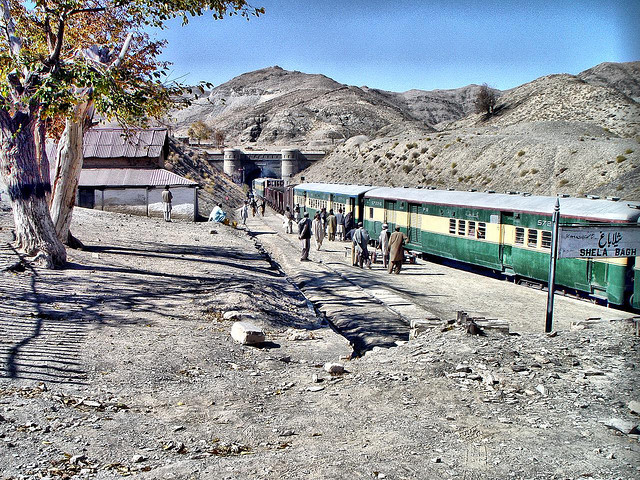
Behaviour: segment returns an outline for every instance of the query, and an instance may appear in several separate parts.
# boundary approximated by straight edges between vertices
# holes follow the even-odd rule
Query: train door
[[[348,202],[349,207],[347,207],[348,211],[352,212],[353,222],[354,220],[354,226],[356,226],[359,221],[362,221],[359,217],[359,212],[357,212],[354,198],[350,198],[349,197]]]
[[[511,228],[514,224],[514,216],[513,212],[502,212],[501,216],[500,233],[500,245],[502,265],[505,272],[513,271],[512,246],[513,241],[510,237]]]
[[[596,296],[606,297],[606,291],[608,280],[608,274],[609,264],[605,262],[595,261],[592,259],[587,259],[587,281],[591,284],[592,293]]]
[[[388,224],[388,230],[392,233],[395,229],[396,217],[396,202],[392,201],[384,200],[384,222]]]
[[[414,244],[421,245],[421,226],[420,205],[416,204],[409,204],[409,214],[408,237],[408,242]]]

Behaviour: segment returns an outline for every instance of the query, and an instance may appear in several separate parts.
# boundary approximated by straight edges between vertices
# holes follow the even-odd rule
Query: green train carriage
[[[383,222],[388,224],[391,231],[398,225],[408,236],[407,248],[437,256],[492,269],[510,276],[546,282],[548,278],[549,258],[551,243],[551,217],[556,199],[552,197],[382,187],[371,189],[364,195],[364,223],[372,238],[378,238]],[[638,309],[638,263],[636,258],[613,258],[609,259],[559,259],[555,284],[586,293],[615,305],[630,304]],[[584,198],[560,198],[561,223],[638,223],[640,216],[636,204]]]
[[[364,200],[364,194],[373,187],[369,186],[318,183],[305,183],[294,186],[294,204],[300,205],[301,211],[308,211],[311,218],[324,207],[328,213],[332,209],[336,214],[341,208],[344,214],[350,212],[353,216],[355,224],[363,220],[363,212],[362,207]]]

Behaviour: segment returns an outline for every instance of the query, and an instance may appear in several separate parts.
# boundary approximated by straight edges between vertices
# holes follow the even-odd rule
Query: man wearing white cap
[[[382,226],[382,230],[379,237],[378,243],[380,248],[382,252],[383,264],[384,268],[387,269],[389,260],[389,240],[390,234],[388,230],[388,224],[384,223]]]

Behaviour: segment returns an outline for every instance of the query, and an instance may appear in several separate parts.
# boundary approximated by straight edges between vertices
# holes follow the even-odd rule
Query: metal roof
[[[118,168],[90,168],[81,170],[79,185],[81,187],[144,187],[151,186],[155,187],[160,186],[180,186],[195,187],[199,185],[193,181],[163,169],[146,169],[132,168],[128,169]]]
[[[519,194],[507,194],[404,188],[378,187],[369,189],[364,196],[368,198],[387,198],[419,203],[432,203],[462,207],[472,207],[485,209],[546,214],[552,215],[557,197],[525,195]],[[608,200],[569,197],[560,199],[560,215],[593,220],[635,222],[640,221],[640,210],[636,208],[640,203],[621,200],[617,202]]]
[[[322,183],[304,183],[296,186],[294,190],[308,191],[324,193],[340,194],[345,195],[353,196],[362,194],[376,187],[369,186],[340,184]]]
[[[153,158],[160,157],[167,138],[167,130],[163,128],[137,129],[127,130],[120,128],[92,128],[85,134],[83,151],[84,157],[109,158],[125,157],[130,158],[149,157]]]

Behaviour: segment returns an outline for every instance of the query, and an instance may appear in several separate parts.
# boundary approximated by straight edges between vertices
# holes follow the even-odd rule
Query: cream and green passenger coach
[[[332,209],[336,214],[341,208],[344,214],[351,212],[355,223],[362,221],[362,207],[365,192],[372,189],[372,186],[337,184],[313,183],[305,183],[294,186],[294,203],[309,212],[311,217],[323,208],[328,212]]]
[[[382,187],[369,189],[364,195],[363,209],[364,225],[374,239],[378,237],[383,223],[387,223],[391,231],[398,225],[408,236],[408,249],[492,269],[513,277],[547,282],[551,241],[551,218],[557,197]],[[560,259],[557,266],[556,281],[557,285],[584,292],[615,305],[629,304],[640,309],[639,281],[640,273],[639,258]],[[640,203],[582,198],[560,198],[561,223],[638,223],[640,216]]]

